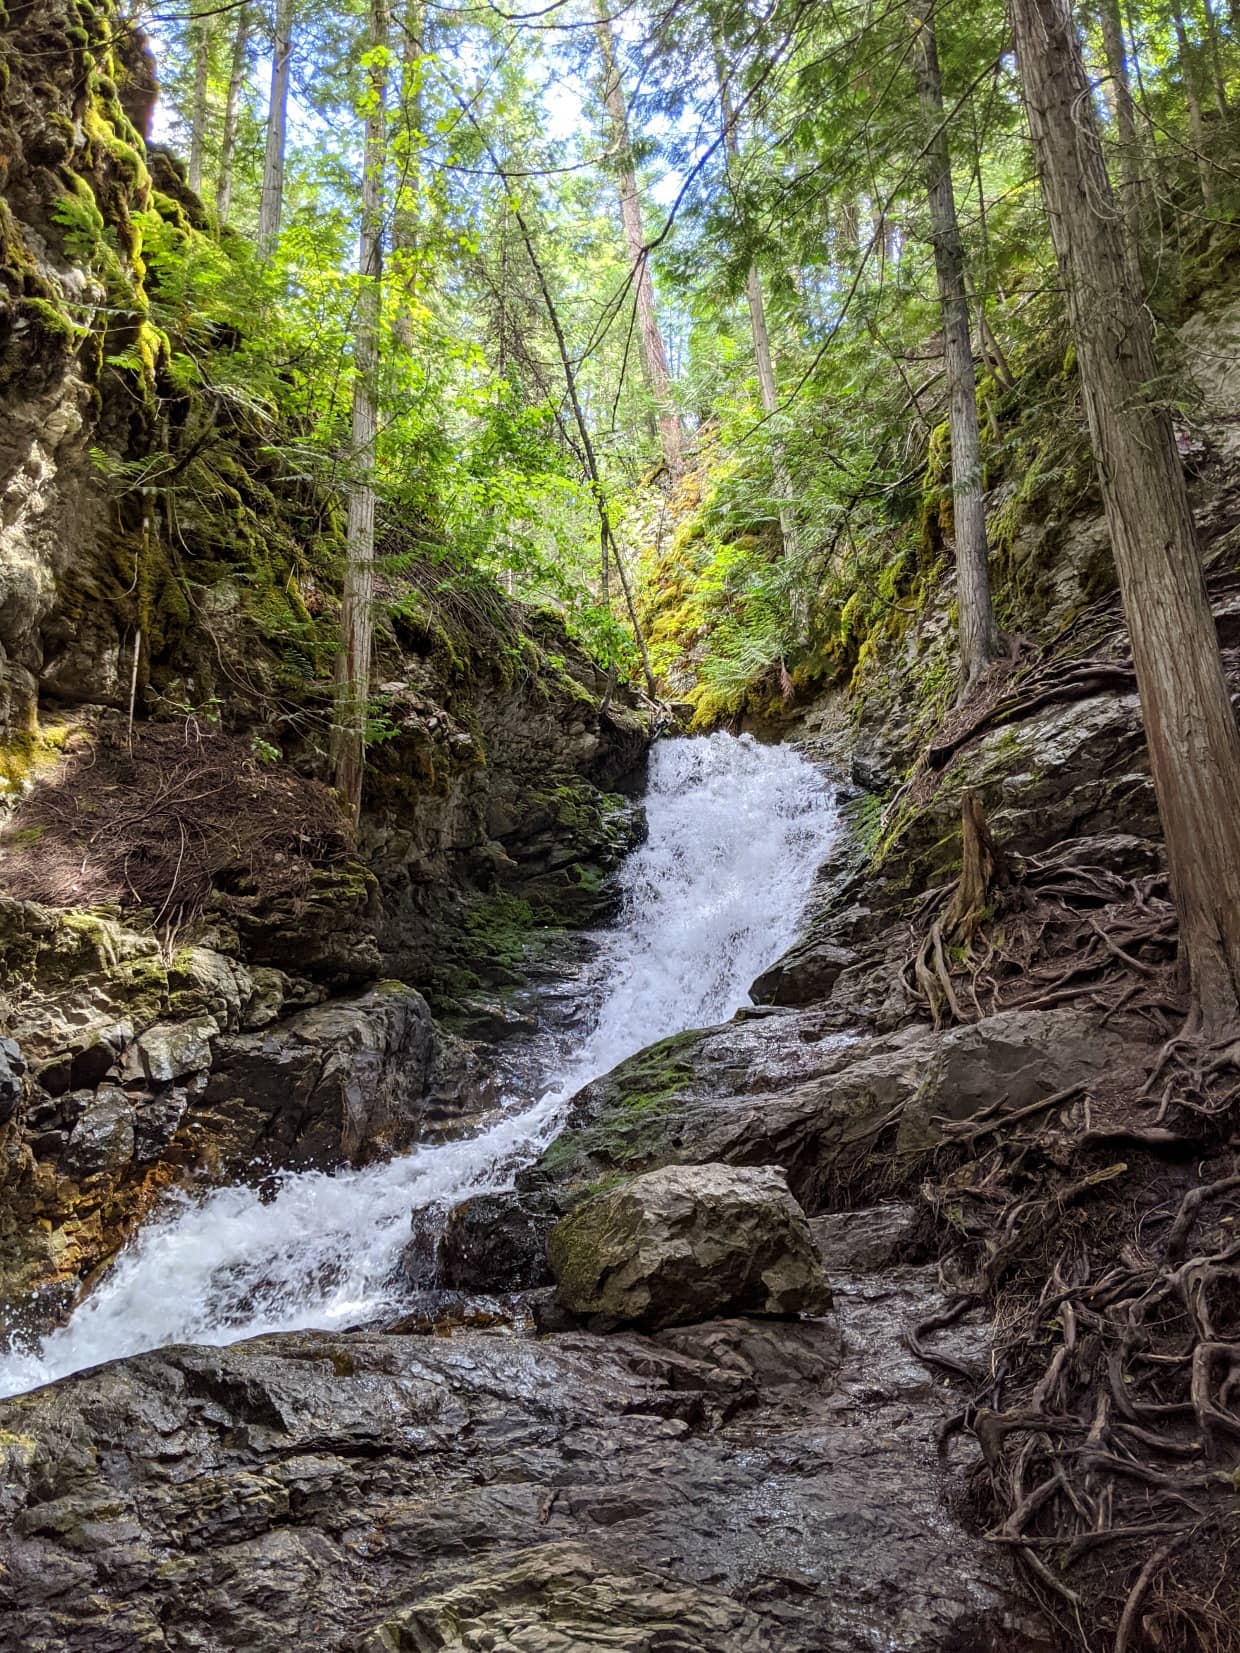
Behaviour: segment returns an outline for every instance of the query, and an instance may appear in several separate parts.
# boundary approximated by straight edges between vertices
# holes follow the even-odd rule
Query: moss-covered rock
[[[805,1219],[778,1168],[700,1164],[652,1171],[585,1200],[550,1230],[548,1256],[561,1304],[571,1312],[611,1326],[633,1324],[654,1328],[698,1322],[730,1314],[822,1314],[833,1301]]]
[[[574,1100],[562,1130],[533,1167],[519,1176],[520,1187],[535,1190],[553,1185],[577,1199],[602,1177],[668,1163],[677,1158],[693,1091],[701,1075],[700,1052],[704,1034],[688,1031],[652,1045],[585,1087]]]

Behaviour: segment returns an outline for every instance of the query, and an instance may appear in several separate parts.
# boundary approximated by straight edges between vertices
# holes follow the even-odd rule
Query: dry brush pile
[[[4,892],[17,898],[63,907],[117,906],[145,910],[167,934],[233,895],[295,901],[318,870],[345,861],[351,849],[348,825],[335,793],[278,762],[274,750],[214,729],[197,718],[128,727],[120,714],[105,714],[93,728],[71,738],[62,757],[40,776],[8,816],[0,832]]]

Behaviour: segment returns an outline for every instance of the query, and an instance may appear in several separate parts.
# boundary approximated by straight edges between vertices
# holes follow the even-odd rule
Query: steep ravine
[[[1199,1602],[1234,1614],[1235,1441],[1198,1430],[1186,1382],[1152,1397],[1179,1419],[1166,1434],[1126,1412],[1130,1347],[1088,1293],[1165,1265],[1187,1190],[1235,1175],[1227,1126],[1185,1088],[1147,1095],[1142,1084],[1180,1011],[1165,863],[1103,526],[1086,501],[1066,520],[1019,513],[995,572],[1014,647],[993,702],[948,714],[952,665],[951,571],[874,633],[850,685],[777,710],[782,747],[652,740],[661,714],[575,648],[562,626],[446,562],[412,568],[377,637],[377,741],[356,837],[326,785],[325,736],[340,547],[330,503],[278,461],[281,433],[178,381],[144,237],[193,239],[204,221],[175,158],[146,143],[151,67],[133,31],[112,38],[108,1],[29,0],[6,31],[0,330],[0,1299],[13,1392],[0,1407],[0,1649],[64,1650],[632,1649],[663,1653],[1025,1653],[1072,1644],[1060,1608],[1106,1646],[1162,1523],[1180,1520],[1136,1626],[1150,1648],[1176,1649]],[[748,1169],[788,1181],[825,1269],[811,1315],[755,1313],[752,1298],[688,1322],[666,1297],[636,1326],[567,1310],[548,1261],[555,1227],[670,1171],[683,1190]],[[1184,361],[1202,390],[1188,455],[1225,666],[1240,691],[1237,302],[1220,292],[1181,328]],[[976,794],[1005,856],[979,945],[944,956],[955,1007],[920,959],[958,867],[963,797]],[[158,452],[187,479],[148,535],[128,475]],[[1225,1202],[1201,1209],[1194,1256],[1232,1246]],[[1187,1543],[1179,1476],[1207,1509]],[[423,525],[387,520],[396,562]],[[1218,1294],[1216,1325],[1237,1339],[1234,1297]],[[708,1227],[694,1259],[723,1268]]]
[[[0,413],[0,1038],[0,1140],[0,1320],[9,1330],[45,1331],[171,1187],[228,1184],[253,1171],[366,1164],[487,1108],[496,1089],[473,1039],[508,1032],[526,943],[600,920],[615,904],[608,874],[643,834],[638,791],[655,712],[576,647],[555,615],[531,613],[438,545],[423,559],[405,553],[422,526],[385,512],[382,545],[395,561],[376,638],[375,726],[362,821],[354,834],[329,786],[330,679],[342,566],[338,502],[279,456],[297,436],[266,402],[242,413],[227,392],[235,330],[203,327],[160,288],[161,274],[213,246],[179,160],[148,141],[155,82],[143,38],[106,4],[35,0],[14,9],[0,47]]]
[[[662,1119],[688,1074],[711,1078],[715,1106],[745,1114],[759,1083],[795,1094],[848,1052],[819,1016],[745,1013],[747,981],[792,941],[806,893],[835,830],[829,790],[793,751],[718,737],[657,747],[647,802],[649,839],[624,868],[625,912],[578,981],[578,1026],[545,1041],[547,1089],[532,1108],[517,1103],[479,1136],[419,1150],[368,1172],[291,1175],[264,1205],[247,1189],[220,1193],[151,1227],[40,1356],[10,1359],[4,1381],[13,1389],[128,1348],[186,1338],[231,1346],[142,1354],[7,1402],[0,1412],[7,1498],[0,1646],[277,1649],[295,1634],[331,1648],[458,1647],[845,1650],[1030,1646],[991,1557],[947,1512],[952,1467],[938,1463],[933,1440],[953,1401],[900,1345],[903,1326],[944,1306],[931,1269],[915,1263],[915,1215],[899,1204],[814,1226],[838,1301],[825,1320],[721,1319],[647,1336],[546,1329],[547,1292],[518,1290],[466,1241],[455,1268],[476,1273],[469,1295],[426,1288],[426,1208],[472,1195],[457,1215],[486,1208],[499,1235],[519,1196],[491,1194],[557,1125],[595,1106],[599,1084],[571,1092],[653,1034],[673,1036],[600,1082],[605,1089],[636,1069],[646,1087],[608,1139],[625,1142]],[[970,1324],[951,1334],[958,1358],[983,1358],[986,1328]],[[392,1273],[413,1211],[419,1239],[401,1277]],[[739,1009],[742,1015],[706,1036],[682,1031]],[[698,1112],[680,1099],[674,1128],[680,1140]],[[756,1136],[744,1158],[780,1163]],[[562,1166],[569,1127],[542,1162]]]
[[[45,1339],[38,1354],[0,1361],[0,1384],[11,1393],[120,1355],[179,1342],[231,1342],[266,1331],[355,1323],[399,1310],[403,1295],[399,1257],[408,1240],[411,1213],[429,1222],[469,1196],[505,1186],[554,1134],[566,1102],[585,1083],[641,1049],[651,1038],[718,1021],[748,1001],[747,982],[795,936],[809,883],[831,840],[836,816],[828,789],[815,770],[790,751],[718,735],[705,740],[663,740],[653,751],[646,802],[648,837],[626,862],[617,883],[622,915],[613,928],[595,933],[571,977],[527,990],[522,1011],[534,1031],[495,1053],[499,1096],[480,1120],[444,1129],[406,1154],[349,1172],[287,1171],[270,1188],[248,1182],[198,1198],[177,1200],[147,1226],[63,1328]],[[547,999],[571,1003],[568,1018],[544,1012]]]

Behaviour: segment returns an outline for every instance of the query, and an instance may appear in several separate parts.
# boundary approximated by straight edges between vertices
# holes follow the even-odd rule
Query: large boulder
[[[726,1320],[647,1336],[572,1332],[529,1338],[511,1330],[435,1327],[440,1334],[304,1332],[252,1339],[230,1348],[172,1348],[113,1363],[0,1405],[0,1647],[56,1653],[186,1653],[401,1652],[492,1648],[511,1653],[865,1653],[1030,1652],[1041,1645],[1006,1614],[999,1553],[960,1526],[942,1491],[963,1492],[963,1480],[934,1444],[960,1395],[929,1378],[899,1343],[902,1324],[943,1310],[931,1271],[919,1289],[841,1305],[851,1335],[843,1348],[830,1321]]]
[[[546,1251],[546,1235],[559,1210],[554,1196],[505,1192],[480,1194],[455,1206],[448,1216],[439,1245],[437,1283],[447,1289],[493,1293],[524,1290],[545,1285],[550,1279]]]
[[[74,1176],[84,1178],[100,1173],[118,1173],[128,1166],[134,1155],[135,1143],[135,1109],[120,1086],[109,1084],[100,1087],[87,1101],[69,1136],[63,1157],[64,1166]]]
[[[195,1111],[195,1123],[225,1162],[235,1159],[240,1171],[259,1153],[282,1166],[358,1164],[414,1141],[433,1086],[436,1039],[429,1009],[419,992],[400,983],[387,982],[358,997],[336,1000],[305,1010],[262,1031],[216,1039],[214,1063],[202,1101]]]
[[[916,1186],[922,1175],[920,1155],[941,1145],[953,1125],[988,1109],[1008,1114],[1075,1084],[1099,1085],[1149,1056],[1148,1032],[1137,1019],[1120,1016],[1104,1027],[1090,1010],[1065,1007],[1005,1011],[964,1026],[936,1030],[922,1023],[874,1038],[835,1034],[820,1012],[784,1010],[677,1037],[624,1063],[577,1094],[561,1134],[516,1181],[523,1192],[557,1188],[576,1198],[602,1179],[644,1173],[669,1164],[781,1165],[796,1198],[812,1215],[837,1202],[842,1188],[860,1204]]]
[[[4,1122],[4,1070],[0,1068],[0,1326],[26,1324],[26,1308],[47,1285],[71,1291],[109,1257],[169,1185],[191,1181],[199,1185],[246,1179],[269,1170],[363,1164],[440,1134],[493,1099],[494,1085],[470,1050],[437,1032],[423,996],[401,983],[383,983],[367,993],[317,1004],[257,1031],[224,1031],[214,1014],[166,1015],[135,1035],[131,1026],[89,1027],[76,1047],[63,1048],[41,1064],[12,1118]],[[12,1040],[0,1052],[10,1071],[23,1060]],[[202,999],[186,997],[175,1002],[197,1008]]]
[[[831,1295],[804,1216],[778,1167],[742,1167],[711,1164],[663,1168],[590,1197],[551,1230],[547,1251],[561,1304],[575,1314],[597,1317],[605,1324],[635,1324],[653,1328],[687,1324],[728,1314],[820,1314],[830,1307]]]

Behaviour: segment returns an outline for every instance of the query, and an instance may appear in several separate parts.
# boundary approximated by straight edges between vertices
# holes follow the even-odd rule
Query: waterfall
[[[599,934],[576,1025],[543,1041],[541,1094],[515,1097],[473,1138],[419,1147],[385,1164],[358,1170],[286,1173],[261,1192],[245,1185],[174,1196],[136,1236],[66,1326],[48,1335],[39,1349],[0,1356],[0,1395],[17,1393],[104,1361],[175,1343],[224,1344],[272,1331],[350,1325],[394,1309],[400,1300],[392,1274],[416,1208],[451,1205],[476,1193],[504,1188],[553,1136],[567,1100],[587,1081],[667,1034],[724,1021],[748,1001],[747,985],[791,944],[815,873],[835,827],[833,798],[818,772],[792,749],[719,734],[704,739],[665,739],[652,751],[647,807],[650,834],[622,868],[624,903],[618,924]]]

